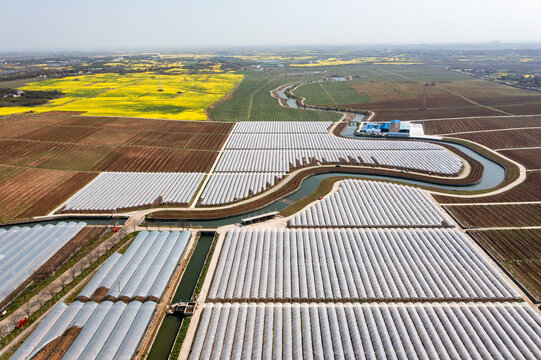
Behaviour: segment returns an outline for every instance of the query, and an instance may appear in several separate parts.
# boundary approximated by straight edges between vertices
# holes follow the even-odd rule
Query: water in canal
[[[198,279],[213,241],[214,233],[207,235],[201,235],[179,285],[173,298],[172,303],[189,300],[190,299],[197,284]],[[182,322],[182,318],[175,316],[166,315],[164,319],[151,349],[147,358],[150,360],[167,360],[171,351]]]

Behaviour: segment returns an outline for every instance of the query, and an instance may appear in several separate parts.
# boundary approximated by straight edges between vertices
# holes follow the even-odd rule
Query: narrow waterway
[[[195,289],[202,269],[205,263],[206,258],[213,241],[214,233],[201,235],[199,239],[178,287],[171,303],[175,303],[190,300]],[[147,359],[152,360],[167,360],[172,349],[179,330],[183,321],[182,317],[170,315],[166,315],[160,328]]]

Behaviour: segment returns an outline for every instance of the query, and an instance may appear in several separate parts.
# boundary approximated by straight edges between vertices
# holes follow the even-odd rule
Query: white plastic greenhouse
[[[232,202],[246,198],[252,195],[257,194],[273,186],[280,179],[286,174],[282,172],[271,173],[273,172],[255,173],[221,173],[217,172],[212,175],[201,197],[201,204],[206,205],[223,204]]]
[[[375,181],[347,179],[340,183],[338,190],[306,208],[297,214],[290,220],[289,225],[293,227],[437,227],[442,226],[442,222],[451,223],[442,212],[420,188]]]
[[[208,294],[209,301],[304,301],[331,300],[335,301],[352,300],[478,300],[509,300],[521,297],[464,237],[458,230],[425,229],[253,229],[236,228],[227,232]]]
[[[55,225],[49,224],[44,226],[40,225],[36,225],[32,227],[13,227],[6,231],[0,231],[0,302],[18,287],[53,256],[77,234],[87,225],[83,222],[71,222],[69,223],[61,222]]]
[[[103,291],[95,300],[100,300],[104,297],[110,300],[159,300],[167,286],[185,250],[191,235],[187,230],[182,232],[176,231],[141,231],[123,255],[114,254],[106,261],[79,295],[78,299],[85,301],[92,298],[98,289]]]
[[[144,173],[122,172],[104,172],[65,203],[65,210],[96,210],[103,211],[151,205],[161,198],[159,203],[174,204],[188,204],[204,177],[206,173]]]
[[[252,121],[246,122],[245,121],[237,123],[234,132],[235,134],[239,133],[262,134],[267,133],[271,134],[280,133],[292,134],[295,133],[299,134],[314,133],[319,133],[326,134],[329,128],[332,124],[332,122],[315,122],[293,121],[289,122],[275,121]]]
[[[105,300],[99,304],[94,302],[83,303],[75,302],[68,306],[63,303],[56,305],[13,355],[11,359],[16,360],[30,359],[48,344],[63,335],[65,331],[76,326],[82,328],[62,359],[131,359],[135,352],[149,324],[157,304],[150,301],[143,303],[136,301],[126,304],[122,302],[113,303]]]
[[[188,359],[413,359],[541,359],[541,317],[526,305],[515,303],[437,303],[361,304],[357,303],[333,304],[253,304],[208,304],[204,307]]]

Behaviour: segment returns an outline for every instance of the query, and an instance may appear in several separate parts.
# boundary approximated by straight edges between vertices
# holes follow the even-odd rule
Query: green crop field
[[[247,73],[244,80],[233,94],[232,98],[223,102],[215,108],[210,110],[210,114],[215,121],[336,121],[341,118],[341,114],[337,113],[304,110],[300,109],[290,109],[280,106],[277,100],[270,95],[270,91],[281,85],[295,81],[308,80],[312,80],[313,78],[305,79],[301,77],[282,77],[257,73]]]
[[[325,82],[319,82],[302,85],[294,91],[295,95],[306,98],[306,104],[311,105],[329,105],[344,104],[363,103],[371,100],[365,94],[360,94],[355,90],[349,86],[349,82],[343,81],[327,81]]]

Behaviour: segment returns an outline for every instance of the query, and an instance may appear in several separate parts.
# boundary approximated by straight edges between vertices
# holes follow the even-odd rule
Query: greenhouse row
[[[207,205],[224,204],[229,203],[246,198],[264,191],[271,187],[285,175],[285,173],[276,172],[276,173],[269,172],[257,173],[223,173],[215,172],[212,175],[201,197],[201,205]]]
[[[291,169],[309,165],[330,164],[373,165],[377,164],[381,166],[404,168],[446,175],[453,175],[459,173],[463,167],[463,163],[448,150],[409,150],[405,151],[383,150],[266,150],[225,150],[216,167],[216,172],[289,172]]]
[[[68,306],[62,302],[56,305],[19,348],[11,359],[16,360],[30,359],[39,352],[52,355],[61,349],[62,339],[67,330],[77,327],[81,330],[62,358],[67,360],[74,359],[131,359],[135,353],[143,337],[150,322],[157,304],[151,301],[143,303],[136,301],[126,304],[122,302],[113,303],[108,301],[97,303],[93,302],[83,303],[77,301]]]
[[[189,204],[206,173],[146,173],[124,172],[104,172],[65,203],[65,210],[108,210],[123,209],[144,206],[166,204]]]
[[[334,123],[330,122],[313,122],[293,121],[289,122],[281,121],[251,121],[249,122],[238,122],[234,130],[234,134],[239,133],[262,134],[267,133],[271,134],[278,133],[297,134],[312,133],[328,133],[328,129]]]
[[[541,318],[526,305],[515,303],[458,303],[360,304],[253,304],[232,304],[208,304],[204,307],[192,345],[189,359],[319,359],[541,359]]]
[[[61,222],[55,225],[49,224],[44,226],[40,225],[36,225],[32,227],[13,227],[8,230],[0,229],[0,303],[4,299],[22,284],[37,270],[51,258],[87,225],[83,222],[71,222],[69,223]]]
[[[294,149],[350,150],[444,150],[444,148],[438,145],[429,142],[413,141],[374,140],[366,139],[351,139],[333,136],[327,133],[325,134],[241,134],[234,131],[227,143],[225,149],[275,149],[279,150]]]
[[[363,180],[346,179],[341,182],[338,189],[295,215],[288,224],[292,227],[437,227],[450,223],[442,212],[421,189],[413,187],[384,182]]]
[[[77,298],[82,301],[90,299],[98,301],[103,299],[128,301],[133,300],[149,300],[158,301],[162,296],[183,254],[191,235],[187,230],[182,232],[176,231],[141,231],[123,255],[115,254],[108,259],[81,292]]]
[[[519,295],[475,249],[458,230],[424,229],[244,229],[236,228],[229,231],[226,235],[208,295],[209,301],[305,301],[328,300],[332,301],[357,300],[468,300],[472,299],[495,300],[518,299]]]

